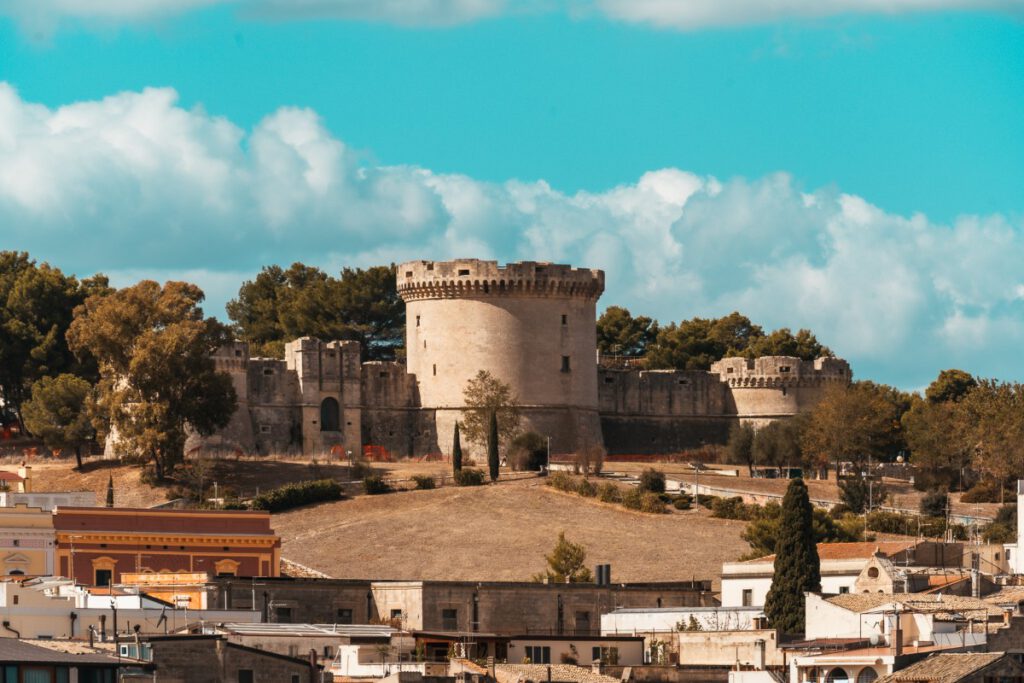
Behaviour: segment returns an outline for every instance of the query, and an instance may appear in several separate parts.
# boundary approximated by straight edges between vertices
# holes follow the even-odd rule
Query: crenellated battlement
[[[725,358],[711,365],[711,372],[717,374],[720,380],[734,388],[809,387],[819,387],[829,383],[850,382],[853,375],[846,360],[832,357],[823,357],[812,360],[803,360],[797,357],[781,356],[765,356],[754,359],[735,357]]]
[[[574,268],[568,265],[526,261],[499,266],[498,262],[475,259],[460,259],[449,261],[412,261],[397,266],[397,290],[403,300],[442,299],[489,296],[542,297],[576,297],[596,300],[604,290],[604,272],[597,269]]]

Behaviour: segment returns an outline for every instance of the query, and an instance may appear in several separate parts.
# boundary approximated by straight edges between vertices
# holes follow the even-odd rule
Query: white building
[[[1012,574],[1024,574],[1024,480],[1018,480],[1017,485],[1017,542],[1012,544],[1004,544],[1006,560]]]
[[[904,567],[913,568],[936,566],[959,566],[963,561],[964,550],[962,544],[946,544],[928,541],[892,541],[839,543],[819,543],[817,547],[820,561],[821,592],[825,594],[851,593],[868,559],[878,556]],[[763,607],[774,576],[775,554],[747,561],[723,563],[721,602],[723,607]]]
[[[759,620],[764,616],[762,608],[758,607],[671,607],[667,608],[621,608],[605,614],[601,616],[601,636],[631,634],[651,634],[675,632],[691,629],[691,620],[703,631],[727,631],[748,630],[756,628]]]

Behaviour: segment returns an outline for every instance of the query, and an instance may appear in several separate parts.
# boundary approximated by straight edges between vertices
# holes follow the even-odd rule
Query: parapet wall
[[[406,302],[419,299],[452,298],[471,296],[570,296],[596,300],[604,290],[604,274],[602,270],[575,268],[568,265],[526,261],[499,266],[497,262],[474,259],[462,259],[450,261],[412,261],[397,266],[397,292]]]
[[[760,425],[777,418],[792,416],[812,409],[822,398],[828,387],[851,382],[852,373],[846,360],[828,357],[809,360],[783,356],[768,356],[755,359],[727,358],[713,364],[711,370],[729,389],[736,414],[740,419]]]

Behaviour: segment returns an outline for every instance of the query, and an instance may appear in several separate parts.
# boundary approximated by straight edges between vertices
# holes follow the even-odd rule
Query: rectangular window
[[[782,373],[786,373],[790,372],[790,366],[780,366],[779,370],[781,374]]]
[[[433,376],[436,376],[437,374],[437,369],[436,364],[433,364],[432,368],[433,372]]]
[[[565,327],[568,323],[566,314],[562,314],[561,317],[561,324]]]
[[[458,630],[458,613],[457,609],[442,609],[442,629],[448,631],[453,631]]]
[[[459,269],[458,271],[458,275],[461,276],[467,276],[471,273],[469,269]]]
[[[420,325],[420,317],[421,316],[417,315],[415,325],[416,323],[416,327],[419,327]]]
[[[353,624],[353,610],[350,608],[340,608],[337,610],[336,621],[339,624]]]
[[[544,646],[526,646],[525,649],[527,658],[534,664],[550,664],[551,660],[550,647]]]
[[[850,591],[850,587],[846,586],[841,586],[839,589],[839,593],[842,594],[848,594]]]
[[[98,587],[102,587],[109,586],[112,581],[112,570],[108,569],[97,569],[95,572],[95,585]]]
[[[292,674],[291,677],[291,683],[300,683],[300,676],[297,674]]]
[[[566,373],[570,372],[570,356],[562,356],[561,363],[561,372]]]
[[[598,645],[592,648],[592,661],[601,660],[601,649]]]
[[[292,611],[290,607],[277,607],[275,610],[275,623],[291,623],[292,617]]]
[[[264,368],[263,371],[263,375],[268,376],[275,374],[272,368]]]
[[[254,671],[250,669],[239,669],[237,673],[237,677],[238,683],[254,683]]]
[[[406,271],[406,277],[409,278],[413,277],[413,271]]]
[[[259,428],[261,434],[270,434],[271,432],[271,425],[261,424]]]
[[[752,606],[752,589],[743,589],[742,594],[742,606]]]

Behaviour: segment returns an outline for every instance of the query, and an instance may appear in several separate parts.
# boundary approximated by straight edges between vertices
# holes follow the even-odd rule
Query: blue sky
[[[140,277],[188,277],[204,285],[214,314],[262,264],[300,260],[330,268],[405,259],[461,256],[565,261],[607,269],[609,289],[601,305],[618,303],[665,320],[740,310],[767,326],[811,327],[862,376],[916,389],[951,365],[985,375],[1024,380],[1019,354],[1024,327],[1024,2],[962,3],[985,11],[963,11],[956,0],[793,0],[771,15],[753,0],[503,2],[499,0],[259,0],[246,2],[143,0],[0,1],[0,240],[80,275],[103,270],[124,284]]]

